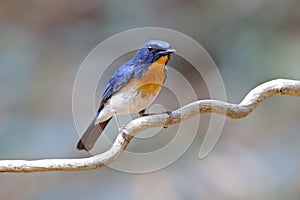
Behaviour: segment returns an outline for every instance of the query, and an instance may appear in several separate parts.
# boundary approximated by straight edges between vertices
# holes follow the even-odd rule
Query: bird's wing
[[[102,96],[102,100],[100,104],[98,112],[100,112],[102,109],[105,103],[110,99],[112,95],[119,91],[120,89],[128,83],[133,76],[134,72],[134,65],[130,62],[128,62],[124,64],[116,70],[108,82]]]

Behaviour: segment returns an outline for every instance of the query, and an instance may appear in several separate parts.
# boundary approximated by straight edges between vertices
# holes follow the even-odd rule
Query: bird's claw
[[[139,112],[138,113],[140,117],[148,116],[152,114],[149,114],[145,113],[145,109],[143,110],[142,110]]]
[[[129,142],[129,138],[127,134],[125,132],[121,132],[122,136],[125,140],[127,142]]]
[[[172,111],[165,111],[164,113],[168,114],[170,118],[174,119],[172,118],[174,118],[174,113],[173,115]],[[165,128],[165,129],[169,127],[165,125],[162,127]]]

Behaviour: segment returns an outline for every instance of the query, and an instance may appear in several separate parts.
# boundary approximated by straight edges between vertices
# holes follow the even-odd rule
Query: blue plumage
[[[108,82],[102,97],[104,102],[108,100],[111,96],[117,92],[133,78],[137,79],[141,78],[146,71],[150,64],[151,64],[160,58],[161,54],[157,54],[157,52],[170,49],[170,45],[166,42],[158,40],[151,40],[151,41],[144,43],[137,52],[133,58],[125,63],[116,70]]]
[[[102,97],[104,102],[105,101],[108,100],[111,96],[122,88],[125,84],[129,82],[129,81],[132,77],[134,73],[133,69],[134,69],[133,65],[128,62],[127,62],[117,69],[108,82],[105,90]]]
[[[142,78],[149,68],[149,66],[163,56],[167,56],[167,60],[163,62],[165,66],[171,54],[175,52],[175,50],[170,48],[170,45],[166,42],[157,40],[153,40],[143,44],[139,49],[133,58],[128,61],[118,68],[114,73],[108,82],[102,96],[102,101],[98,110],[97,114],[88,128],[78,143],[76,147],[80,150],[90,150],[93,146],[103,130],[111,119],[113,114],[117,117],[117,112],[122,112],[125,110],[129,109],[130,106],[134,106],[134,110],[139,112],[149,106],[154,99],[143,100],[141,96],[140,99],[130,99],[132,96],[131,91],[119,91],[123,88],[133,79],[137,80]],[[166,66],[164,69],[165,79],[166,77]],[[133,104],[131,104],[130,100],[132,100]],[[112,104],[112,99],[115,99]],[[118,121],[116,117],[116,123]],[[120,128],[119,124],[117,123],[119,127]]]

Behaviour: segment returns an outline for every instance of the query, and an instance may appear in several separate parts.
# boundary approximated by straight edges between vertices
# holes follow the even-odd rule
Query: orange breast
[[[168,56],[163,56],[160,58],[155,62],[150,65],[147,72],[143,75],[141,79],[137,80],[136,81],[137,86],[136,90],[141,93],[142,98],[150,96],[156,96],[159,92],[161,89],[163,82],[165,78],[165,73],[164,69],[165,65],[168,59]]]

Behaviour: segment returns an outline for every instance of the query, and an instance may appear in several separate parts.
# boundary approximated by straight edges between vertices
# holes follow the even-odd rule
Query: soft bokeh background
[[[131,28],[149,26],[157,26],[174,29],[190,36],[203,45],[213,58],[222,74],[227,91],[227,97],[230,102],[239,102],[250,89],[261,83],[278,77],[299,79],[300,75],[300,0],[231,0],[225,1],[217,0],[209,1],[195,0],[137,1],[58,0],[46,1],[31,0],[25,1],[11,0],[0,2],[0,138],[0,159],[22,159],[80,157],[88,155],[78,151],[74,148],[78,138],[72,116],[72,89],[76,73],[83,59],[99,42],[114,34]],[[123,173],[107,168],[92,171],[63,173],[59,172],[27,174],[0,174],[0,199],[84,199],[251,199],[300,199],[300,161],[299,157],[300,147],[299,121],[300,117],[300,99],[296,97],[274,97],[264,102],[247,118],[240,120],[227,120],[221,138],[211,154],[203,160],[198,160],[198,152],[203,134],[200,130],[197,137],[187,152],[177,161],[165,169],[152,173],[136,175]]]

